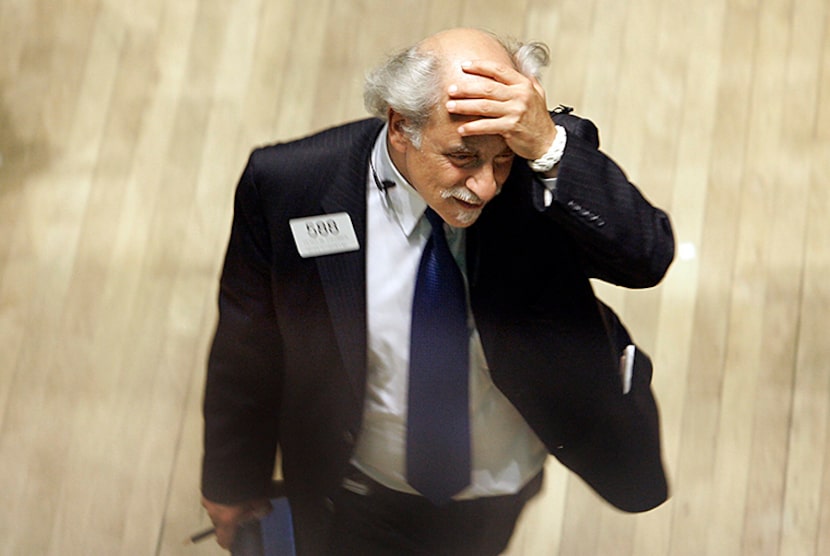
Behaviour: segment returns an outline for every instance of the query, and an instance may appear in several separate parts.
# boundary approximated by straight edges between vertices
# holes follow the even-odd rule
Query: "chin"
[[[459,227],[463,228],[468,227],[474,223],[478,219],[482,211],[481,207],[476,209],[461,209],[456,212],[454,220],[454,227]]]

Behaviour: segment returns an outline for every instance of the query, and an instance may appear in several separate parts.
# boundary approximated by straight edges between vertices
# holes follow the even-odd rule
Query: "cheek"
[[[439,189],[444,190],[464,185],[469,175],[469,173],[449,163],[445,163],[436,166],[434,170],[429,177],[432,184]]]
[[[512,163],[508,164],[496,166],[495,177],[496,181],[501,185],[507,180],[512,169]]]

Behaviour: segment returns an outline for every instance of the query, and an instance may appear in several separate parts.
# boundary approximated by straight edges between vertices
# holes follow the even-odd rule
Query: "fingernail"
[[[458,90],[458,86],[453,84],[449,86],[448,91],[451,94],[453,94],[457,92]]]
[[[449,101],[446,106],[448,110],[454,110],[456,106],[456,102],[454,101]]]
[[[471,61],[464,61],[461,63],[461,67],[466,69],[467,68],[471,67],[472,63]]]

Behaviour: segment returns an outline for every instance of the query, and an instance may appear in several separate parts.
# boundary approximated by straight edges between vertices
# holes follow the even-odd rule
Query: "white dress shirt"
[[[427,204],[393,165],[387,147],[387,131],[384,127],[373,149],[367,188],[367,241],[368,369],[363,424],[355,449],[352,463],[364,473],[388,488],[410,493],[417,493],[406,482],[405,467],[407,400],[411,314],[415,283],[420,258],[430,232],[430,225],[423,216]],[[478,332],[471,318],[470,361],[470,408],[472,439],[472,484],[454,498],[462,499],[515,493],[542,469],[547,453],[544,446],[513,406],[492,382]],[[464,230],[445,225],[449,246],[466,277]],[[379,181],[393,181],[396,185],[383,191],[377,186],[374,173]]]

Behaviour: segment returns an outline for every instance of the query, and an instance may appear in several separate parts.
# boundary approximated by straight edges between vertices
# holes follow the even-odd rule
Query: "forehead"
[[[451,144],[451,149],[476,153],[488,153],[499,154],[507,152],[512,152],[502,137],[495,135],[490,135],[486,136],[460,137]]]
[[[440,32],[422,41],[420,48],[425,51],[431,51],[442,63],[444,70],[460,72],[460,63],[467,60],[490,60],[501,63],[509,64],[513,63],[511,56],[504,45],[493,35],[481,30],[466,28],[459,28]]]

